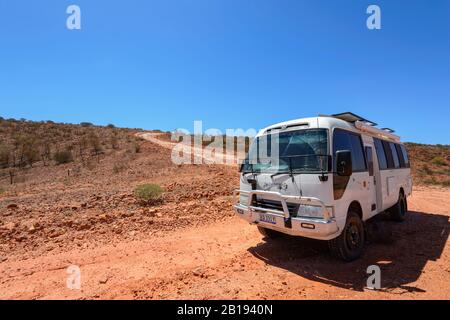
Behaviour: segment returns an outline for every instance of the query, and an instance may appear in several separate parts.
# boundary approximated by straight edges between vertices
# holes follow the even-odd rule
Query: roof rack
[[[340,113],[331,115],[331,117],[337,118],[351,123],[356,123],[356,121],[360,121],[363,122],[368,125],[373,126],[377,126],[377,123],[374,122],[366,119],[351,112],[343,112],[345,113]]]
[[[399,136],[394,134],[394,133],[387,130],[377,128],[373,126],[367,124],[361,121],[357,121],[356,123],[355,121],[355,127],[360,130],[364,132],[367,132],[377,136],[377,137],[394,141],[395,142],[400,142],[400,138]]]
[[[376,127],[377,123],[366,119],[351,112],[346,112],[330,115],[322,115],[327,117],[331,117],[343,120],[352,124],[358,129],[375,135],[381,138],[387,139],[398,142],[400,141],[400,137],[394,134],[395,131],[389,128],[383,128],[381,129]]]

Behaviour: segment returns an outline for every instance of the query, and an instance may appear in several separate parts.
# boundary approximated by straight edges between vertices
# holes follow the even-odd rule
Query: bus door
[[[369,144],[365,144],[365,152],[369,174],[368,185],[367,184],[368,196],[368,200],[369,204],[370,212],[369,216],[373,216],[379,212],[379,208],[381,208],[382,204],[381,183],[381,179],[377,161],[373,161],[375,160],[374,156],[375,156],[373,145]]]

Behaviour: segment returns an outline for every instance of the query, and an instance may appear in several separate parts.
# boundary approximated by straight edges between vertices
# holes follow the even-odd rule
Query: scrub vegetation
[[[136,188],[134,192],[135,197],[142,203],[145,204],[152,204],[157,202],[161,200],[161,197],[164,191],[162,187],[157,184],[145,184],[137,187]]]
[[[70,163],[87,167],[92,167],[93,162],[100,163],[101,159],[105,159],[112,153],[124,151],[131,153],[139,152],[139,139],[134,136],[135,130],[118,128],[112,125],[105,126],[96,126],[88,122],[83,122],[78,125],[71,124],[57,123],[50,121],[35,122],[22,119],[5,119],[0,117],[0,183],[7,179],[11,185],[23,180],[25,175],[32,173],[31,169],[37,167],[53,167]]]
[[[411,143],[405,143],[406,147],[408,151],[411,162],[411,166],[414,183],[418,185],[423,185],[450,186],[450,145],[431,145]]]

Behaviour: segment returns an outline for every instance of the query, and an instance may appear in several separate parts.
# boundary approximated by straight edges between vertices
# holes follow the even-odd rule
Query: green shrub
[[[54,154],[53,158],[58,165],[63,164],[69,163],[73,161],[73,157],[71,152],[67,150],[63,151],[59,151]]]
[[[114,132],[110,138],[110,141],[112,149],[118,149],[119,145],[119,140],[117,134],[117,132]]]
[[[140,153],[141,149],[141,147],[139,143],[135,142],[134,145],[134,152],[136,153]]]
[[[27,165],[32,167],[33,163],[39,161],[40,157],[39,156],[39,149],[38,140],[35,136],[28,134],[18,134],[14,136],[13,141],[14,148],[18,150],[19,154],[18,156],[19,162],[19,166],[23,167]]]
[[[102,148],[100,140],[98,136],[98,135],[93,132],[90,132],[87,138],[88,143],[91,147],[93,152],[97,155],[102,151]]]
[[[445,187],[450,187],[450,179],[444,179],[440,184]]]
[[[432,177],[425,179],[424,182],[426,185],[438,185],[440,184],[436,178],[437,177],[433,177],[432,175]]]
[[[148,204],[154,203],[161,200],[162,194],[164,193],[164,189],[158,185],[156,184],[145,184],[139,186],[135,188],[134,192],[135,198],[141,202],[141,203]]]
[[[427,164],[424,164],[422,167],[422,171],[427,174],[429,175],[432,174],[432,171]]]
[[[432,163],[436,165],[443,166],[447,164],[445,159],[443,157],[437,156],[432,159]]]
[[[9,166],[10,158],[10,151],[8,147],[6,145],[0,144],[0,168],[5,168]]]
[[[127,166],[122,162],[116,162],[113,167],[113,173],[118,174],[121,172],[125,171],[127,168]]]

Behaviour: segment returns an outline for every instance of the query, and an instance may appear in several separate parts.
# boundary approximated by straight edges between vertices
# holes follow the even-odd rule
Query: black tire
[[[363,252],[365,243],[365,235],[364,226],[362,221],[358,214],[354,213],[356,212],[349,211],[347,218],[346,224],[343,231],[337,238],[333,239],[328,242],[330,250],[333,256],[345,261],[348,262],[355,260],[361,256]]]
[[[389,209],[389,213],[390,217],[393,221],[399,222],[403,222],[405,220],[407,211],[407,202],[406,198],[402,192],[400,192],[399,197],[397,203],[393,207]]]
[[[282,233],[269,229],[263,227],[257,226],[258,230],[265,238],[272,239],[279,238],[282,234]]]

